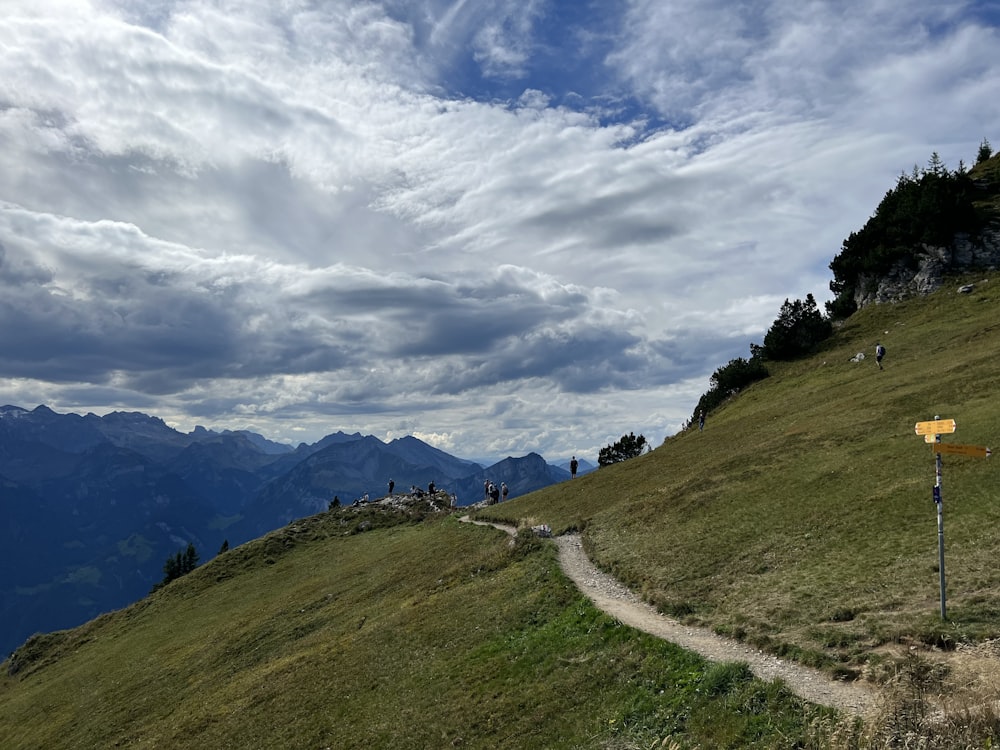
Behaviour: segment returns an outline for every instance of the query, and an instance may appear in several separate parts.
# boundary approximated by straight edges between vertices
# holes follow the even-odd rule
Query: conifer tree
[[[809,352],[832,333],[832,324],[821,313],[811,292],[805,300],[785,301],[775,321],[764,337],[763,350],[766,357],[773,360],[789,360]]]
[[[185,550],[182,567],[182,575],[192,571],[198,566],[198,555],[194,546],[190,541]]]
[[[976,163],[977,165],[991,158],[992,156],[992,148],[988,140],[984,136],[984,138],[980,145],[977,155]]]
[[[189,542],[186,549],[168,557],[163,566],[164,578],[153,587],[152,591],[156,591],[176,579],[190,572],[196,568],[198,564],[198,555],[193,543]]]
[[[633,458],[640,455],[647,446],[646,438],[642,435],[636,436],[633,432],[627,435],[623,435],[621,439],[612,445],[606,446],[600,450],[598,462],[601,467]]]

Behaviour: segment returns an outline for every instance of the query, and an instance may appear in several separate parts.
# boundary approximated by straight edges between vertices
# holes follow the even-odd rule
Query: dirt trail
[[[585,554],[578,533],[555,537],[561,569],[598,608],[625,624],[693,651],[712,661],[721,662],[746,662],[757,677],[766,680],[781,679],[799,696],[806,700],[857,715],[866,713],[873,705],[875,694],[862,683],[851,683],[833,680],[822,672],[762,652],[737,641],[722,637],[707,629],[685,625],[658,612],[611,576],[597,569]],[[473,521],[468,515],[459,520],[480,525],[492,526],[513,536],[517,530],[507,525]]]

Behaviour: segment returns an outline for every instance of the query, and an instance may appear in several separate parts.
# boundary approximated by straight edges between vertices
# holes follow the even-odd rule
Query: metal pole
[[[940,592],[940,613],[942,620],[946,620],[946,589],[945,566],[943,511],[943,499],[941,491],[942,481],[942,458],[940,453],[935,453],[936,459],[936,479],[934,496],[936,501],[937,511],[938,545]]]

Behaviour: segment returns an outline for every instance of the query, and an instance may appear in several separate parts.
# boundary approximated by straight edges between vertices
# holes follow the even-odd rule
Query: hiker
[[[503,501],[507,501],[508,492],[508,488],[505,482],[501,482],[501,492]]]
[[[875,346],[875,350],[876,362],[880,370],[883,370],[882,364],[882,360],[886,352],[885,347],[881,343],[877,342]]]
[[[388,493],[390,496],[393,492],[394,488],[394,480],[390,479],[388,483]]]
[[[571,479],[576,477],[577,472],[579,464],[577,460],[574,455],[570,461],[570,465]]]
[[[500,489],[495,485],[491,485],[490,498],[491,496],[491,504],[495,504],[499,502],[500,494]]]
[[[490,487],[491,483],[488,479],[484,481],[484,500],[489,500],[490,494]]]
[[[434,494],[435,494],[436,489],[435,484],[432,480],[428,486],[428,493],[433,495]]]
[[[704,410],[699,410],[699,431],[703,431],[705,423],[705,417]]]

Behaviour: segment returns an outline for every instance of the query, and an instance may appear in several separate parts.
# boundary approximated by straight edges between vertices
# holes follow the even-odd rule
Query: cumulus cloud
[[[461,0],[288,2],[200,0],[9,0],[0,26],[0,204],[0,384],[10,402],[70,409],[143,408],[188,429],[195,423],[255,429],[277,439],[316,439],[339,428],[383,435],[423,434],[455,453],[478,456],[525,452],[586,454],[630,429],[667,435],[684,421],[713,370],[760,339],[786,297],[827,296],[828,264],[845,236],[862,224],[899,173],[936,150],[951,167],[967,160],[1000,117],[1000,37],[987,4],[796,3],[768,0],[744,4],[632,1],[614,9],[533,0],[484,4]]]

